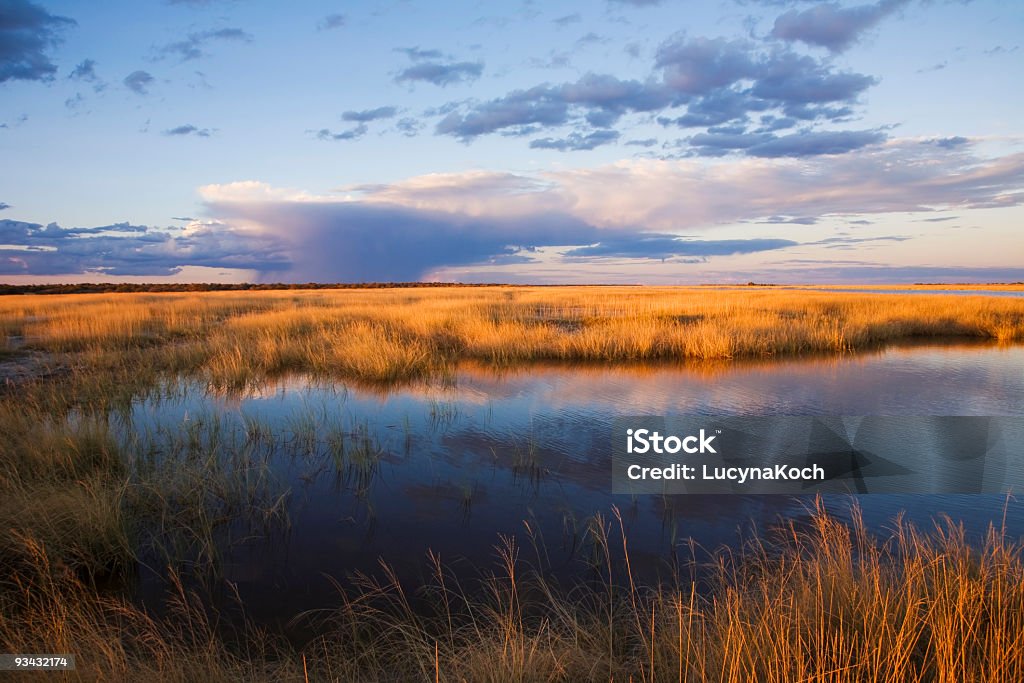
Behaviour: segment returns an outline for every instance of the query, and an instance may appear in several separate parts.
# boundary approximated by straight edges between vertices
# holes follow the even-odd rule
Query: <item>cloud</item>
[[[89,82],[94,82],[98,79],[95,69],[96,62],[91,59],[85,59],[74,68],[68,77],[73,80]]]
[[[647,138],[645,139],[636,139],[630,140],[623,144],[627,146],[634,146],[648,148],[656,146],[658,142],[658,140],[654,138]]]
[[[566,259],[581,260],[614,257],[656,259],[689,256],[705,257],[779,249],[798,244],[790,240],[772,239],[736,240],[700,240],[664,234],[651,234],[629,229],[601,229],[563,212],[532,212],[522,217],[492,211],[484,215],[401,206],[381,201],[293,200],[246,200],[230,188],[204,187],[209,209],[224,220],[259,225],[276,240],[291,242],[285,250],[298,278],[324,281],[416,281],[441,268],[469,265],[523,263],[533,260],[529,255],[544,247],[572,247],[562,254]],[[485,186],[503,192],[509,189],[500,187],[509,177],[478,174],[473,185],[478,190]]]
[[[436,125],[437,134],[451,135],[467,141],[481,135],[534,124],[546,127],[558,126],[568,122],[571,115],[584,117],[591,125],[604,127],[613,124],[625,113],[654,111],[664,107],[671,101],[671,94],[657,83],[618,79],[612,76],[589,73],[581,77],[578,81],[555,86],[545,84],[526,90],[513,91],[502,97],[472,106],[464,112],[452,111]]]
[[[936,138],[923,141],[924,144],[933,145],[945,149],[953,149],[970,143],[971,142],[968,138],[960,136],[951,136],[953,137],[940,138]]]
[[[48,50],[60,41],[60,33],[64,29],[77,24],[74,20],[47,12],[43,7],[27,0],[5,0],[0,10],[0,83],[10,80],[47,80],[52,78],[57,70],[47,54]]]
[[[572,24],[582,22],[582,16],[578,13],[573,13],[571,14],[565,15],[552,20],[553,24],[560,28],[564,28]]]
[[[287,243],[286,252],[293,269],[288,277],[326,281],[404,281],[420,279],[433,270],[446,266],[476,264],[519,254],[521,248],[539,245],[571,245],[592,243],[599,234],[594,228],[566,215],[536,215],[527,223],[503,216],[476,217],[461,213],[422,210],[380,203],[333,201],[225,201],[216,199],[207,202],[211,212],[228,221],[261,225],[267,235]]]
[[[566,251],[563,256],[572,257],[602,258],[619,257],[657,259],[665,259],[678,256],[714,256],[743,254],[782,249],[800,244],[792,240],[759,238],[749,239],[710,240],[699,240],[671,235],[644,235],[627,239],[606,240],[595,244]]]
[[[397,108],[393,106],[383,106],[378,108],[358,111],[347,111],[343,113],[341,117],[343,121],[362,122],[364,123],[376,120],[391,118],[397,114]]]
[[[0,275],[60,275],[83,274],[163,276],[177,274],[185,265],[248,269],[284,269],[289,264],[272,238],[236,230],[217,222],[191,224],[184,230],[161,229],[124,223],[96,227],[63,229],[53,222],[47,225],[0,219],[0,244],[17,247],[0,247]]]
[[[584,264],[608,259],[704,263],[733,254],[750,254],[801,247],[820,250],[853,250],[908,240],[907,235],[823,234],[813,224],[825,217],[855,218],[877,213],[954,211],[965,219],[970,208],[1024,205],[1024,152],[986,159],[974,155],[972,144],[944,149],[919,139],[890,140],[841,155],[794,159],[749,157],[723,164],[691,159],[664,160],[636,159],[603,166],[525,174],[480,172],[418,176],[399,183],[342,187],[326,197],[251,181],[202,187],[199,192],[212,221],[190,223],[184,229],[122,224],[64,229],[56,226],[0,220],[0,273],[56,275],[76,273],[166,275],[194,265],[254,269],[262,280],[322,281],[417,280],[447,268],[499,267],[535,259]],[[724,224],[751,221],[792,224],[785,239],[768,233],[749,240],[696,236]],[[946,223],[917,224],[922,231],[948,231]],[[828,277],[809,275],[807,279],[846,279],[837,270]]]
[[[451,112],[438,123],[435,129],[438,134],[449,135],[468,141],[478,136],[509,128],[538,124],[544,126],[555,126],[565,124],[568,119],[568,104],[553,95],[549,86],[538,86],[527,90],[519,90],[513,91],[504,96],[474,106],[464,113]]]
[[[690,128],[716,126],[733,121],[745,121],[749,113],[766,110],[770,107],[769,103],[759,101],[748,93],[727,89],[721,89],[690,101],[685,114],[673,119],[661,117],[657,121],[663,125],[674,125],[684,128]]]
[[[400,83],[420,81],[427,82],[443,87],[448,85],[474,81],[482,75],[484,64],[479,62],[451,62],[421,61],[403,70],[396,76],[395,81]]]
[[[431,59],[440,59],[445,56],[441,51],[434,49],[421,49],[417,46],[412,47],[400,48],[393,49],[397,52],[405,53],[409,59],[415,61]]]
[[[612,40],[605,36],[600,35],[594,32],[588,32],[582,36],[574,43],[577,48],[595,44],[606,44]]]
[[[357,127],[336,133],[326,128],[316,131],[316,139],[328,141],[333,140],[337,141],[342,140],[355,140],[360,138],[368,132],[368,128],[364,123],[360,123]]]
[[[610,3],[615,4],[621,4],[639,7],[655,6],[660,4],[665,0],[609,0]]]
[[[784,104],[815,104],[841,102],[851,102],[869,87],[877,83],[877,79],[871,76],[849,72],[836,72],[826,65],[808,56],[802,56],[792,53],[774,54],[760,65],[757,79],[750,93],[759,98]]]
[[[148,88],[155,79],[152,75],[142,70],[138,70],[133,72],[124,78],[123,82],[126,87],[137,94],[142,95],[148,94]]]
[[[665,81],[668,86],[677,91],[689,95],[701,95],[732,84],[742,79],[755,78],[760,68],[752,57],[749,42],[741,40],[712,39],[703,37],[688,39],[683,33],[662,43],[656,54],[656,66],[663,68]]]
[[[5,210],[11,208],[11,205],[5,202],[0,202],[0,211]]]
[[[907,241],[912,238],[905,236],[891,236],[859,237],[837,236],[810,242],[804,243],[805,246],[821,246],[832,249],[851,249],[853,245],[858,244],[880,242],[900,242]]]
[[[407,137],[415,137],[425,125],[417,119],[410,117],[406,117],[397,121],[395,125],[397,130]]]
[[[169,136],[181,136],[192,135],[200,137],[210,137],[213,133],[209,129],[201,128],[191,124],[187,124],[166,130],[165,130],[163,134]]]
[[[822,217],[929,211],[954,207],[958,210],[1024,204],[1024,153],[984,160],[961,149],[949,151],[911,139],[890,141],[837,156],[817,156],[798,159],[754,157],[721,165],[694,160],[631,160],[595,168],[555,171],[531,175],[481,172],[427,175],[392,184],[343,187],[330,196],[315,196],[253,182],[205,187],[200,190],[210,214],[229,225],[244,225],[279,245],[291,269],[285,277],[302,280],[407,280],[424,278],[440,269],[522,261],[542,250],[572,262],[599,259],[688,259],[698,261],[800,246],[831,250],[849,250],[907,240],[902,235],[812,235],[800,241],[770,235],[749,239],[696,238],[691,232],[743,221],[762,221],[800,225],[810,232]]]
[[[450,102],[446,115],[437,123],[434,132],[468,141],[492,133],[517,135],[517,131],[585,123],[594,128],[612,128],[625,114],[663,112],[684,107],[684,112],[656,118],[662,125],[689,128],[707,128],[729,124],[747,124],[755,114],[766,124],[762,134],[792,127],[800,120],[816,125],[823,122],[839,123],[851,120],[861,94],[878,81],[872,76],[835,69],[831,63],[778,46],[769,49],[746,40],[693,38],[681,32],[664,41],[656,51],[653,74],[643,80],[624,80],[608,74],[587,73],[576,81],[555,85],[547,83],[513,91],[488,101]],[[822,136],[812,140],[803,134],[798,142],[805,145],[831,143],[831,149],[863,147],[867,133],[845,135],[814,130]],[[759,151],[767,155],[781,155],[799,140],[776,141]],[[753,149],[756,140],[750,138],[749,144],[735,145],[732,150]]]
[[[220,29],[191,33],[183,40],[167,44],[159,49],[159,54],[163,57],[175,56],[182,61],[194,60],[207,56],[206,47],[211,41],[227,41],[250,42],[254,39],[252,35],[239,28],[224,28]]]
[[[960,267],[861,265],[845,265],[844,261],[822,260],[819,268],[795,268],[788,266],[781,270],[748,271],[744,276],[760,281],[767,281],[803,283],[833,283],[853,282],[865,284],[926,283],[979,283],[1024,281],[1024,268],[1002,267]]]
[[[748,156],[763,157],[802,157],[841,154],[882,142],[887,138],[883,132],[871,130],[860,131],[805,131],[783,136],[777,136],[767,132],[753,133],[704,133],[695,135],[689,138],[689,144],[696,148],[696,153],[707,156],[719,156],[726,151],[743,150]]]
[[[856,43],[862,33],[876,25],[885,17],[907,3],[910,0],[881,0],[874,5],[862,5],[845,8],[836,3],[825,3],[800,11],[794,9],[783,14],[776,19],[771,36],[787,41],[799,41],[811,45],[823,47],[833,52],[842,52]]]
[[[772,224],[795,225],[814,225],[818,223],[818,218],[811,216],[769,216],[755,222],[759,224]]]
[[[931,212],[941,208],[964,209],[1024,204],[1024,152],[991,159],[976,157],[968,145],[950,150],[922,144],[919,138],[905,138],[869,145],[845,154],[792,157],[752,156],[726,163],[695,159],[634,159],[588,169],[563,170],[531,175],[509,174],[435,174],[385,186],[354,186],[346,189],[355,198],[432,210],[481,215],[497,214],[523,216],[529,213],[566,213],[601,228],[635,228],[659,233],[709,228],[721,224],[783,216],[816,219],[826,216],[863,217],[869,214],[901,212]]]
[[[344,27],[347,22],[347,17],[342,14],[329,14],[320,20],[317,24],[317,28],[322,31],[335,29]]]
[[[599,146],[612,143],[619,139],[621,133],[611,130],[598,130],[585,135],[577,132],[572,133],[564,139],[543,138],[531,141],[530,148],[537,149],[549,149],[561,151],[569,151],[592,150]]]

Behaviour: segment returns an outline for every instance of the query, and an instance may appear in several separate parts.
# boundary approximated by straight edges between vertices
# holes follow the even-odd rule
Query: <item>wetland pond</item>
[[[634,573],[647,582],[672,574],[674,561],[687,562],[698,548],[736,547],[744,537],[765,531],[780,519],[806,519],[811,497],[718,495],[690,496],[612,495],[610,426],[614,417],[634,415],[1024,415],[1024,346],[926,343],[842,356],[687,366],[532,366],[505,371],[465,367],[448,379],[381,390],[295,376],[237,393],[218,392],[195,380],[173,382],[135,401],[127,412],[111,418],[122,433],[137,440],[136,448],[162,458],[154,444],[171,435],[205,446],[215,459],[221,451],[261,460],[259,482],[281,522],[255,532],[251,524],[225,523],[216,531],[217,583],[237,592],[248,616],[261,624],[282,626],[297,613],[339,604],[336,581],[343,585],[354,572],[380,573],[381,558],[413,587],[429,574],[428,549],[455,572],[471,576],[496,566],[499,534],[516,536],[522,557],[561,581],[583,574],[587,523],[599,512],[618,534],[611,506],[620,509]],[[997,495],[860,495],[864,519],[873,530],[884,531],[899,510],[924,527],[941,513],[964,523],[969,534],[982,534],[990,522],[1005,524],[1012,537],[1024,535],[1024,506]],[[157,571],[141,569],[130,590],[135,598],[152,607],[167,590]],[[842,517],[853,498],[829,495],[826,506]]]

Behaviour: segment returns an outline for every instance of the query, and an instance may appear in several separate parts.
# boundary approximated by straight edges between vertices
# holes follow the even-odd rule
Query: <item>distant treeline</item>
[[[138,283],[134,284],[122,283],[35,284],[31,285],[0,284],[0,295],[21,294],[66,294],[89,293],[159,293],[182,292],[234,291],[303,290],[413,288],[436,287],[491,287],[500,286],[511,287],[516,285],[496,283],[399,282],[341,283],[309,283],[190,283],[172,284]]]
[[[562,285],[491,283],[422,282],[310,283],[191,283],[169,284],[145,283],[93,283],[16,285],[0,283],[0,295],[33,294],[129,293],[159,293],[225,291],[317,290],[413,288],[480,287],[549,287],[556,288]],[[747,287],[774,287],[783,286],[776,283],[765,283],[747,282]],[[957,283],[915,283],[914,286],[964,286]],[[622,286],[594,283],[575,285],[589,287]],[[1013,283],[987,283],[991,285],[1024,285],[1024,281]]]

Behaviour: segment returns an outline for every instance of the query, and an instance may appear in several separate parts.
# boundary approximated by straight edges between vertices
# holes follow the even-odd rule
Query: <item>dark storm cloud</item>
[[[757,239],[697,240],[671,235],[638,235],[625,239],[615,239],[605,240],[588,246],[571,249],[563,254],[568,257],[608,258],[617,257],[663,259],[679,256],[699,256],[703,257],[753,253],[781,249],[799,245],[795,241],[783,239]]]
[[[213,134],[209,129],[201,128],[191,124],[184,124],[164,131],[164,135],[171,136],[181,136],[192,135],[200,137],[209,137]]]
[[[393,106],[383,106],[377,108],[365,110],[355,111],[350,110],[343,113],[341,117],[343,121],[359,122],[363,123],[381,119],[393,118],[397,113],[397,108]]]
[[[47,80],[52,78],[57,70],[47,53],[60,39],[60,31],[76,24],[75,20],[51,14],[42,7],[26,0],[5,0],[0,6],[0,83],[10,80]]]
[[[220,29],[191,33],[183,40],[167,44],[159,49],[159,54],[164,57],[176,57],[183,61],[195,60],[208,55],[204,48],[212,41],[229,41],[250,42],[254,39],[252,35],[239,28],[224,28]]]
[[[185,265],[229,268],[282,270],[289,264],[273,239],[235,232],[221,225],[206,225],[187,233],[122,223],[97,227],[64,229],[53,223],[46,225],[0,219],[0,244],[14,245],[18,248],[0,247],[0,275],[64,275],[90,273],[113,275],[141,275],[164,276],[179,272]]]
[[[345,26],[347,22],[347,17],[342,14],[331,14],[322,18],[317,24],[317,28],[322,31],[340,28]]]
[[[910,0],[882,0],[874,5],[863,5],[843,8],[837,3],[825,3],[803,10],[790,10],[777,18],[771,33],[773,37],[788,41],[799,41],[811,45],[823,47],[833,52],[842,52],[850,47],[858,40],[862,33],[876,25],[885,17],[907,3]]]
[[[145,71],[141,70],[137,70],[124,78],[123,82],[125,86],[137,94],[142,95],[148,94],[148,86],[155,80],[152,75]]]
[[[226,195],[206,200],[210,211],[229,223],[258,224],[287,244],[283,249],[294,268],[288,278],[340,281],[418,280],[441,268],[472,265],[527,262],[542,248],[568,248],[563,257],[574,260],[605,258],[660,259],[690,257],[702,261],[710,257],[781,249],[798,244],[786,239],[702,240],[632,228],[601,228],[565,212],[527,209],[517,214],[497,211],[482,215],[447,210],[419,208],[378,201],[311,201],[236,199]],[[537,186],[512,177],[478,177],[464,190],[476,197],[482,192],[496,192],[513,203],[521,193]],[[382,186],[377,193],[396,189]],[[362,190],[375,195],[373,187]]]
[[[531,141],[530,148],[537,149],[549,149],[561,151],[570,151],[591,150],[599,146],[612,143],[618,140],[620,133],[612,130],[600,130],[585,134],[575,132],[562,139],[544,138]]]
[[[484,67],[483,63],[477,62],[452,62],[420,61],[401,71],[395,78],[396,82],[414,82],[419,81],[431,83],[442,87],[452,84],[468,82],[478,79],[481,75]]]
[[[483,218],[448,212],[419,210],[399,206],[353,202],[314,203],[284,202],[220,203],[210,205],[217,214],[244,221],[256,221],[264,225],[289,226],[281,237],[292,244],[287,252],[294,265],[294,277],[324,281],[402,281],[419,280],[435,269],[448,266],[478,264],[517,255],[538,246],[568,246],[594,243],[602,232],[578,219],[561,214],[538,214],[526,220],[499,217]]]

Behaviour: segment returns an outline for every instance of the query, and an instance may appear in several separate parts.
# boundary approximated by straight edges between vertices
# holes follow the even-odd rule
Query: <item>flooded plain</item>
[[[612,494],[610,425],[615,417],[641,415],[1024,415],[1024,346],[928,343],[839,356],[684,366],[531,366],[507,371],[465,366],[449,379],[388,388],[360,386],[292,376],[244,392],[224,393],[192,379],[171,383],[136,401],[127,413],[111,419],[157,461],[170,433],[205,443],[212,458],[228,452],[259,461],[258,482],[250,485],[272,503],[265,527],[224,523],[215,536],[217,584],[230,587],[257,623],[284,623],[296,613],[338,603],[336,582],[345,585],[356,572],[379,573],[382,560],[413,587],[428,574],[427,551],[435,552],[454,573],[468,577],[495,564],[499,535],[516,536],[523,556],[558,580],[572,581],[586,572],[587,530],[598,513],[619,532],[611,508],[620,509],[635,573],[646,582],[666,577],[722,545],[735,546],[751,534],[766,532],[781,519],[805,519],[812,498],[785,496],[625,496]],[[990,522],[1005,524],[1012,536],[1024,536],[1024,506],[995,495],[871,495],[858,497],[869,527],[883,530],[900,510],[923,526],[942,513],[964,523],[969,533],[980,534]],[[138,572],[136,598],[153,605],[163,593],[157,557]],[[825,502],[842,516],[853,498],[834,496]]]

